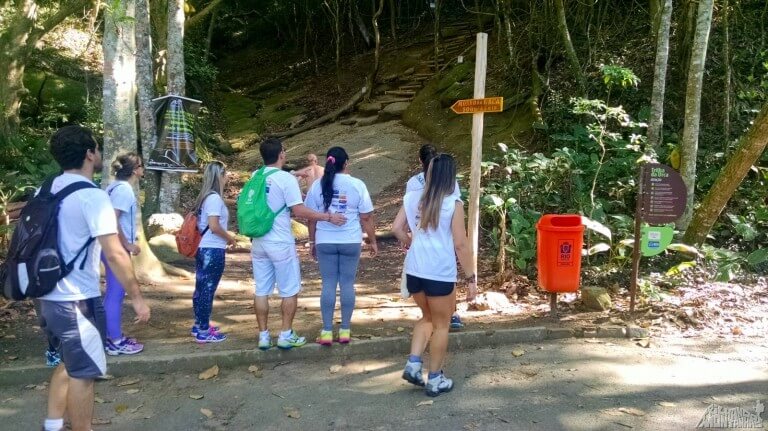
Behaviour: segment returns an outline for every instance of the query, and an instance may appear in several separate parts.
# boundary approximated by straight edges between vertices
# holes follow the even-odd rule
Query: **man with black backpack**
[[[115,214],[108,195],[92,182],[93,174],[102,170],[101,151],[91,131],[79,126],[68,126],[60,129],[50,139],[50,151],[64,173],[44,183],[38,195],[52,194],[57,205],[58,239],[59,260],[66,266],[63,270],[57,266],[60,278],[50,292],[39,297],[41,326],[50,341],[61,353],[62,363],[54,370],[49,390],[47,417],[44,424],[44,431],[64,430],[63,419],[66,411],[73,431],[90,431],[93,413],[94,391],[94,380],[106,373],[106,359],[104,349],[105,323],[100,290],[99,257],[102,251],[113,273],[125,288],[131,299],[137,322],[147,322],[151,313],[140,292],[130,258],[118,239]],[[64,194],[63,199],[55,199],[58,193]],[[24,224],[23,214],[19,227]]]

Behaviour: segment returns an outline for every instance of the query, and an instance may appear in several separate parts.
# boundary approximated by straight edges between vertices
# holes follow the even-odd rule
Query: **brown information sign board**
[[[491,98],[473,99],[464,99],[456,101],[450,108],[457,114],[470,114],[488,112],[503,112],[503,97],[489,97]]]
[[[680,174],[671,167],[661,164],[652,163],[645,166],[643,182],[643,220],[650,224],[664,224],[677,221],[683,214],[685,210],[687,197],[687,189]]]

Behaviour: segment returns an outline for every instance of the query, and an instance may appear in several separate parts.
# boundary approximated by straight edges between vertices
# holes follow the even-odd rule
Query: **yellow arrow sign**
[[[456,101],[450,108],[457,114],[469,114],[487,112],[503,112],[503,97],[489,97],[491,98],[475,99],[465,99]]]

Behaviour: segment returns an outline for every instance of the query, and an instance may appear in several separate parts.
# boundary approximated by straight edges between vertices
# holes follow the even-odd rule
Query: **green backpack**
[[[272,228],[275,218],[288,206],[284,206],[276,212],[272,211],[268,204],[267,199],[266,178],[278,170],[275,170],[265,173],[265,166],[260,168],[244,186],[239,196],[237,203],[237,219],[240,233],[248,237],[253,238],[261,237],[267,234]]]

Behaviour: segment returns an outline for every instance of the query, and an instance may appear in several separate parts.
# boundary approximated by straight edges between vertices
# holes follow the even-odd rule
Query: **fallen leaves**
[[[260,366],[255,364],[248,367],[248,371],[253,374],[254,378],[262,378],[263,376],[263,368]]]
[[[130,389],[125,392],[128,394],[135,394],[140,392],[140,389]]]
[[[142,380],[138,378],[126,378],[116,383],[116,386],[121,387],[133,385],[138,383]]]
[[[417,407],[426,406],[430,406],[434,404],[434,400],[424,400],[426,401],[422,401],[417,404]]]
[[[98,418],[94,417],[93,419],[92,417],[91,424],[94,425],[107,425],[111,424],[111,419],[107,418]]]
[[[215,377],[219,375],[219,369],[218,365],[214,365],[214,366],[202,372],[198,375],[198,379],[201,380],[208,380]]]
[[[641,340],[640,340],[635,344],[643,348],[650,348],[652,345],[650,341],[651,340],[645,339]]]
[[[199,400],[204,398],[204,395],[202,394],[190,394],[189,397],[190,398],[194,400]]]
[[[525,354],[525,350],[521,349],[515,349],[510,353],[515,357],[519,357],[524,355]]]
[[[639,416],[637,417],[645,416],[645,412],[639,409],[630,407],[622,407],[617,410],[620,412],[634,416]]]
[[[201,408],[200,411],[203,415],[210,419],[211,418],[213,417],[213,412],[210,410],[205,408]]]
[[[675,407],[676,405],[677,404],[670,402],[662,401],[658,403],[659,406],[666,407]]]
[[[332,365],[329,370],[331,374],[335,374],[342,370],[342,366],[340,365]]]

